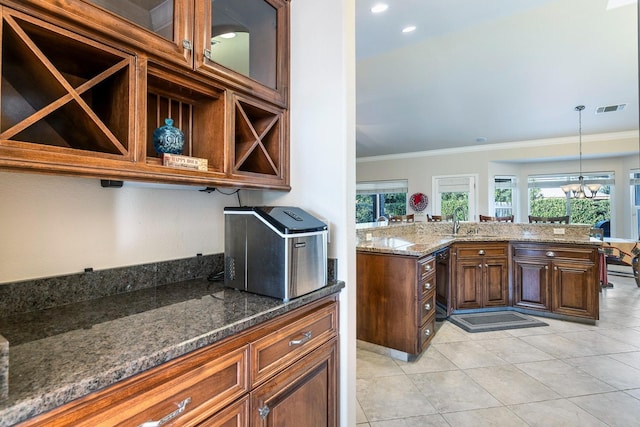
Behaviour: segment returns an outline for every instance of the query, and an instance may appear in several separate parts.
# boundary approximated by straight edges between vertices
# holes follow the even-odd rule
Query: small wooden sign
[[[163,153],[163,165],[176,168],[203,171],[208,171],[208,160],[203,158],[199,158],[174,154]]]

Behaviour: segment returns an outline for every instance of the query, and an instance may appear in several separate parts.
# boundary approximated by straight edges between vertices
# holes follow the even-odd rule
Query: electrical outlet
[[[366,241],[371,241],[372,239],[372,233],[366,233]]]
[[[564,235],[565,233],[565,228],[554,228],[553,230],[553,234],[556,235]]]

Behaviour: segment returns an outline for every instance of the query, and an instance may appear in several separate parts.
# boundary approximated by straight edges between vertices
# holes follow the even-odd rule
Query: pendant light
[[[594,198],[602,186],[599,184],[590,184],[586,185],[584,182],[584,178],[582,174],[582,112],[586,107],[583,105],[577,105],[575,108],[579,115],[579,179],[577,184],[568,185],[561,187],[564,192],[572,197],[580,199],[589,198]]]

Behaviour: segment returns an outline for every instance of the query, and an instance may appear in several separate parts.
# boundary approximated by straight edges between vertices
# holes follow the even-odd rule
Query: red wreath
[[[421,211],[425,210],[428,205],[428,198],[425,194],[421,193],[414,193],[410,198],[409,204],[412,209],[417,212],[421,212]]]

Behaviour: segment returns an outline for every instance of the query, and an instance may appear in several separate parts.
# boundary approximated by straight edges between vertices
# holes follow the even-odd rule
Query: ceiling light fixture
[[[388,5],[386,4],[380,3],[375,5],[370,9],[372,13],[376,13],[375,14],[384,12],[385,11],[388,9]]]
[[[577,105],[575,108],[579,115],[579,171],[580,171],[578,183],[576,184],[566,185],[561,187],[562,191],[566,193],[569,196],[580,199],[589,198],[594,198],[602,186],[599,184],[589,184],[585,185],[582,173],[582,112],[586,107],[583,105]]]
[[[229,39],[237,37],[235,32],[227,32],[229,33],[220,34],[218,37],[225,39]]]
[[[403,33],[409,33],[415,31],[417,27],[412,25],[404,28],[402,30]]]

